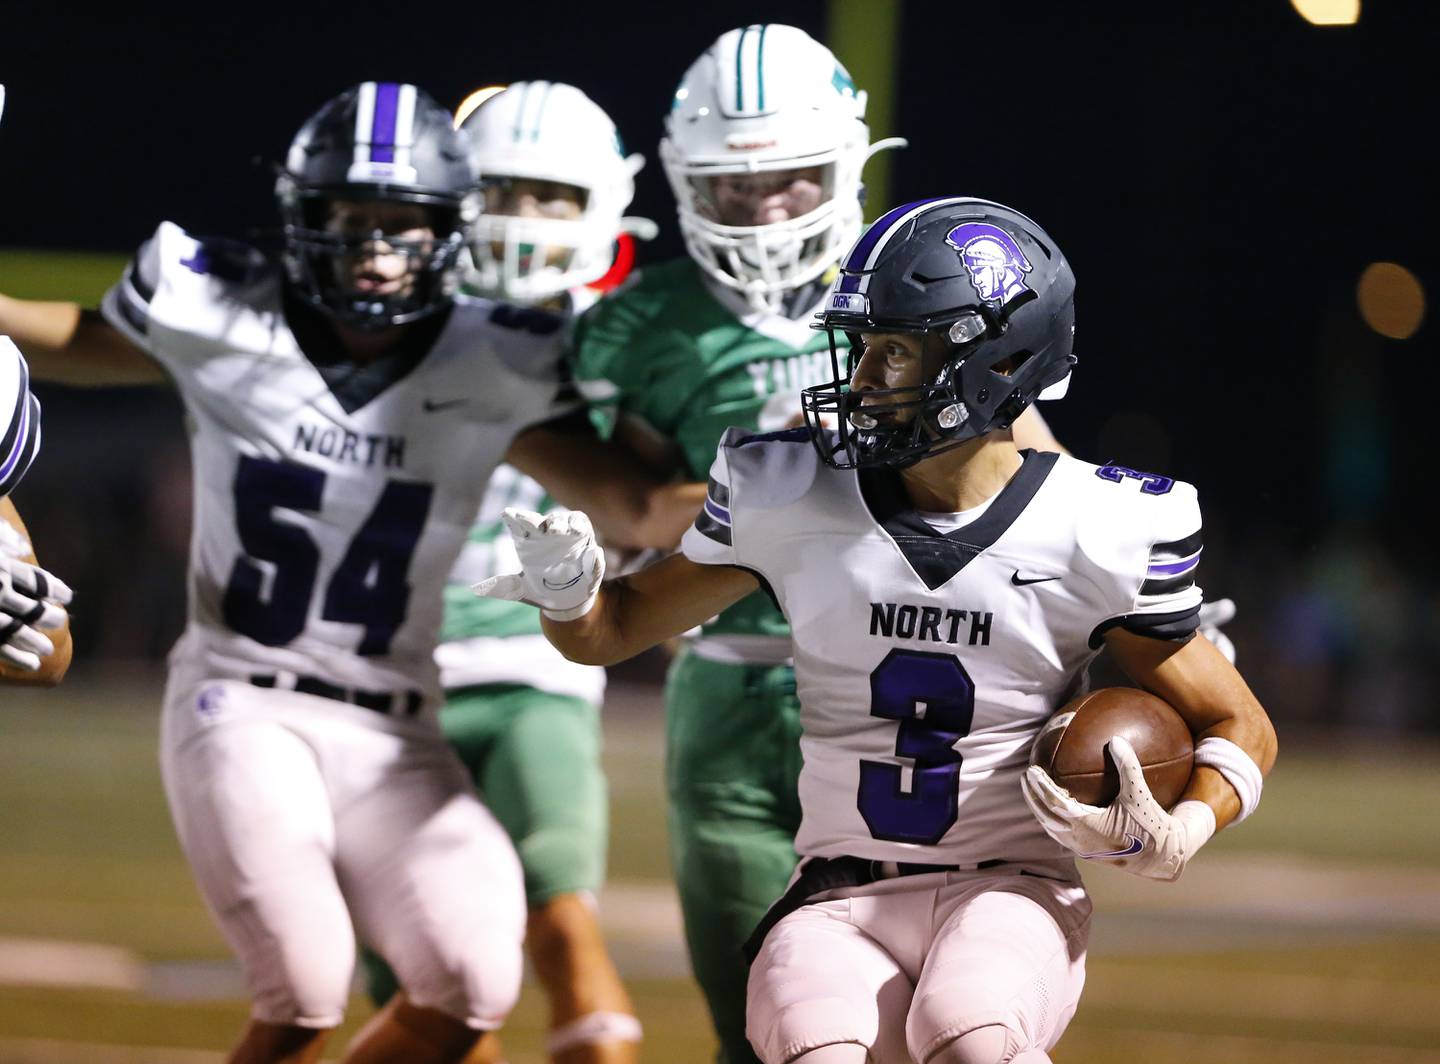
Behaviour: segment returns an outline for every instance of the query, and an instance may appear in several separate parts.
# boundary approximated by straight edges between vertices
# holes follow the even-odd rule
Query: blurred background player
[[[688,68],[675,93],[659,153],[675,197],[687,258],[648,268],[578,321],[573,356],[575,378],[603,430],[639,435],[642,428],[668,441],[678,475],[702,484],[720,438],[729,425],[773,431],[798,420],[800,388],[830,379],[826,343],[809,325],[841,254],[862,230],[862,168],[872,153],[903,141],[872,142],[864,118],[866,97],[833,54],[799,28],[755,24],[725,33]],[[768,599],[757,593],[705,624],[673,662],[666,687],[668,829],[689,954],[720,1039],[720,1060],[733,1064],[755,1060],[744,1034],[745,965],[739,948],[785,885],[795,865],[794,838],[798,825],[799,722],[788,626]],[[1040,422],[1041,446],[1054,444]]]
[[[4,301],[0,318],[53,380],[89,384],[176,382],[191,418],[196,490],[189,626],[173,653],[162,724],[162,770],[179,837],[208,904],[247,972],[253,1016],[231,1058],[236,1063],[317,1060],[349,997],[356,932],[390,961],[403,988],[354,1040],[347,1061],[458,1062],[501,1023],[519,991],[524,913],[522,875],[509,839],[484,807],[433,718],[441,693],[434,658],[444,583],[479,507],[488,473],[504,458],[616,519],[608,533],[622,543],[646,527],[654,482],[599,444],[559,378],[561,337],[483,301],[456,297],[458,259],[477,207],[474,168],[448,114],[413,85],[368,81],[328,101],[297,133],[276,187],[285,238],[281,261],[234,242],[196,239],[164,222],[105,300],[103,319],[72,304]]]
[[[28,366],[11,339],[0,334],[0,682],[46,685],[58,684],[68,669],[71,647],[66,609],[72,595],[66,584],[37,565],[24,524],[9,495],[27,471],[40,447],[40,402],[30,393]]]
[[[528,917],[525,947],[550,1003],[548,1053],[557,1064],[626,1064],[637,1059],[641,1028],[600,933],[594,905],[603,881],[608,834],[608,788],[599,763],[604,670],[566,661],[542,636],[537,612],[527,605],[474,596],[470,584],[517,568],[514,546],[499,516],[508,505],[550,513],[558,506],[539,484],[505,464],[492,474],[477,521],[445,588],[445,620],[436,654],[446,697],[439,721],[484,798],[517,847],[525,877]],[[464,289],[509,304],[536,328],[569,330],[569,320],[620,279],[617,255],[630,260],[629,231],[645,228],[641,220],[623,218],[643,157],[625,155],[611,119],[580,90],[564,83],[518,82],[484,99],[459,126],[480,176],[481,208],[471,233]],[[371,994],[382,1004],[396,990],[393,975],[373,953],[365,953]]]
[[[8,338],[0,334],[0,434],[0,682],[47,685],[58,683],[68,669],[71,647],[65,606],[71,598],[67,585],[36,565],[23,522],[9,496],[28,470],[39,450],[41,435],[40,404],[30,391],[28,366],[20,352]],[[5,88],[0,84],[0,118],[4,112]]]
[[[539,603],[547,636],[575,660],[612,664],[672,636],[763,587],[791,618],[803,719],[799,875],[749,940],[748,1037],[767,1064],[1044,1064],[1074,1014],[1083,985],[1091,906],[1073,858],[1095,859],[1148,879],[1175,880],[1216,830],[1253,813],[1275,754],[1275,731],[1242,677],[1206,639],[1199,639],[1201,515],[1194,487],[1173,479],[1017,447],[1010,427],[1032,402],[1071,373],[1075,281],[1062,251],[1031,219],[992,201],[958,197],[913,202],[886,213],[848,252],[821,319],[831,346],[832,381],[804,391],[806,429],[765,434],[727,432],[710,471],[708,500],[677,555],[601,586],[602,555],[580,514],[561,521],[508,511],[524,572],[476,589]],[[1105,810],[1077,804],[1028,758],[1035,736],[1084,682],[1102,642],[1135,682],[1173,705],[1197,739],[1195,771],[1171,812],[1158,806],[1124,737],[1107,741],[1121,778],[1119,798]],[[983,240],[998,253],[967,258],[966,249]]]

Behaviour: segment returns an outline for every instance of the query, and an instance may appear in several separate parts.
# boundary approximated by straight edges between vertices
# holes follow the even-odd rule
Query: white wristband
[[[594,605],[598,596],[599,588],[598,583],[596,588],[582,604],[566,609],[558,609],[540,608],[544,616],[557,621],[570,621],[580,618],[589,612]]]
[[[1194,751],[1194,765],[1210,767],[1219,772],[1234,789],[1240,801],[1240,811],[1233,823],[1239,823],[1252,814],[1258,806],[1263,786],[1263,775],[1253,759],[1233,741],[1219,737],[1207,737],[1197,744]]]

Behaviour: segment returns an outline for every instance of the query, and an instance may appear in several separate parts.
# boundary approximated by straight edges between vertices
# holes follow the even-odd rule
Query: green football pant
[[[608,791],[600,765],[599,708],[578,698],[552,694],[519,684],[492,684],[447,691],[447,702],[440,714],[441,728],[468,768],[483,799],[515,843],[523,867],[528,904],[532,909],[561,894],[597,891],[604,881],[608,827]],[[378,956],[367,949],[362,952],[369,994],[380,1005],[398,989],[393,974]]]
[[[800,821],[797,781],[800,764],[799,711],[793,669],[783,666],[734,666],[706,661],[686,651],[672,664],[666,689],[668,822],[671,859],[682,908],[687,943],[694,973],[706,999],[720,1043],[720,1064],[759,1064],[745,1036],[745,1004],[748,967],[740,949],[771,904],[782,895],[797,861],[793,841]]]

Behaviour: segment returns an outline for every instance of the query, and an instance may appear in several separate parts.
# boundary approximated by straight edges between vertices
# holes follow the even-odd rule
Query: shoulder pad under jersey
[[[1091,641],[1096,646],[1105,629],[1119,625],[1138,634],[1165,639],[1187,639],[1195,631],[1202,594],[1195,580],[1203,544],[1201,515],[1196,488],[1186,482],[1113,464],[1098,466],[1072,460],[1066,464],[1068,475],[1078,478],[1087,499],[1079,502],[1077,536],[1080,548],[1107,578],[1112,616],[1096,630]]]
[[[788,505],[798,500],[808,492],[821,466],[807,427],[760,434],[735,428],[727,429],[719,446],[727,452],[731,480],[743,483],[743,506],[754,509],[771,509]]]
[[[150,239],[143,244],[117,284],[106,295],[102,309],[108,319],[141,346],[148,346],[153,316],[159,309],[167,327],[181,331],[202,328],[206,310],[216,304],[246,301],[247,294],[258,285],[272,285],[277,278],[274,263],[250,244],[221,237],[194,237],[172,222],[162,222]]]

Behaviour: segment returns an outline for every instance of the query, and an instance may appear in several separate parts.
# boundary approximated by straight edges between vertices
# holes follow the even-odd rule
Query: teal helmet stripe
[[[541,120],[554,84],[548,81],[541,82],[544,87],[537,106],[530,136],[532,142],[538,141],[541,129]]]
[[[744,107],[743,76],[743,53],[745,40],[751,27],[742,28],[737,44],[735,60],[736,80],[736,111],[743,111]]]
[[[764,48],[765,34],[769,24],[761,26],[759,35],[756,64],[758,93],[757,110],[761,112],[765,111],[764,78]]]
[[[516,142],[521,141],[522,131],[522,125],[526,102],[533,83],[526,80],[521,91],[521,97],[516,112],[515,124],[512,133],[512,140]]]

